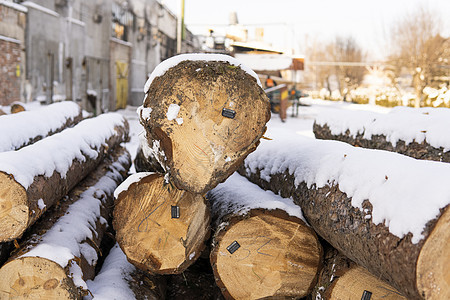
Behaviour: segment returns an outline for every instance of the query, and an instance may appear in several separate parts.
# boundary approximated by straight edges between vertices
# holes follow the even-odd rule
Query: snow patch
[[[169,121],[176,119],[180,110],[180,106],[176,104],[170,104],[167,112],[166,115]]]
[[[143,178],[156,173],[152,172],[140,172],[138,173],[132,174],[115,189],[114,194],[114,198],[117,199],[121,192],[126,191],[127,191],[130,185],[134,183],[138,182]]]

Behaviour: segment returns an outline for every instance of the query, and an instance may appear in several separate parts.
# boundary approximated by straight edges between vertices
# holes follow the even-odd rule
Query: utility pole
[[[182,50],[182,42],[184,39],[184,18],[185,4],[185,0],[181,0],[181,3],[180,14],[178,18],[177,38],[177,53],[180,54]]]

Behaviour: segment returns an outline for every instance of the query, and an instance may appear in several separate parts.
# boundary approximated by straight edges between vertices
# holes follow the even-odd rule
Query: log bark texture
[[[372,135],[371,139],[364,138],[364,133],[358,133],[353,137],[348,130],[343,134],[333,134],[327,124],[321,125],[314,123],[313,126],[313,131],[317,139],[334,140],[345,142],[357,147],[384,150],[398,153],[418,159],[438,161],[446,162],[450,162],[450,151],[446,151],[443,146],[438,148],[432,146],[425,141],[418,143],[414,141],[407,143],[401,139],[394,145],[386,139],[386,135]]]
[[[450,297],[449,272],[447,267],[450,260],[450,251],[447,246],[450,239],[450,212],[448,206],[441,210],[440,216],[428,223],[423,233],[425,237],[416,244],[411,242],[411,232],[401,239],[389,232],[388,228],[381,224],[375,225],[370,219],[366,218],[364,211],[352,206],[350,198],[344,193],[339,190],[339,186],[333,185],[317,188],[313,184],[309,189],[305,182],[296,184],[294,175],[287,171],[281,173],[271,174],[270,179],[266,181],[267,177],[261,178],[261,169],[252,170],[243,168],[239,171],[252,181],[265,189],[278,193],[284,197],[292,197],[301,208],[306,219],[316,232],[333,246],[348,257],[397,289],[409,299],[445,299]],[[366,200],[363,204],[364,209],[371,211],[371,204]]]
[[[113,196],[114,188],[124,179],[131,164],[131,157],[125,149],[120,147],[111,155],[103,160],[101,164],[71,191],[68,196],[46,212],[43,218],[28,231],[22,242],[20,247],[0,270],[0,298],[41,299],[79,299],[88,294],[86,286],[81,286],[85,280],[94,278],[97,259],[101,254],[99,248],[113,205]]]
[[[178,189],[165,182],[164,176],[156,173],[137,173],[135,179],[131,177],[118,188],[120,190],[125,185],[124,189],[117,195],[114,213],[113,225],[116,232],[117,241],[130,262],[140,269],[159,274],[180,274],[199,257],[209,236],[210,212],[204,197],[200,195]]]
[[[208,193],[208,199],[212,202],[213,228],[214,234],[210,258],[217,285],[221,288],[223,295],[228,299],[293,298],[299,298],[307,296],[315,286],[317,274],[321,267],[322,248],[314,231],[299,218],[288,214],[285,210],[278,208],[267,209],[263,203],[258,201],[268,197],[267,193],[258,188],[259,192],[253,189],[249,191],[249,185],[255,186],[248,182],[237,187],[234,180],[240,175],[233,175],[231,184],[227,181]],[[272,194],[267,203],[281,207],[287,204],[277,196]],[[250,203],[243,200],[250,197],[254,199]]]
[[[254,78],[239,67],[220,61],[182,61],[152,81],[140,112],[140,122],[145,128],[147,141],[143,147],[144,152],[152,152],[164,169],[170,174],[171,180],[180,189],[187,190],[197,193],[205,193],[224,180],[236,170],[247,155],[255,149],[266,128],[265,125],[270,117],[270,105],[267,97]]]
[[[82,111],[79,105],[74,102],[69,101],[52,104],[37,110],[33,110],[18,114],[11,114],[0,119],[0,152],[5,151],[16,150],[36,142],[46,137],[62,131],[67,128],[74,126],[82,120]]]
[[[96,136],[96,123],[108,120],[103,115],[94,119],[86,120],[68,131],[64,131],[20,150],[0,153],[0,165],[5,167],[0,167],[0,226],[2,230],[0,234],[0,241],[9,241],[19,238],[27,228],[31,226],[42,214],[46,210],[62,197],[95,168],[109,152],[122,142],[127,141],[129,128],[127,121],[121,117],[120,126],[116,120],[110,122],[110,128],[104,138],[99,138],[96,146],[92,136]],[[85,138],[86,140],[83,148],[77,149],[63,149],[75,151],[76,155],[72,161],[63,161],[70,164],[64,175],[58,172],[61,161],[44,160],[43,170],[38,170],[39,175],[35,176],[29,185],[20,179],[28,178],[30,170],[25,162],[29,161],[33,164],[30,155],[46,152],[51,148],[58,151],[73,138],[78,139]],[[48,175],[48,167],[52,168],[52,173]],[[13,165],[16,161],[20,165]]]
[[[142,147],[139,146],[137,150],[136,156],[134,162],[136,172],[152,172],[164,174],[164,170],[154,156],[145,156],[144,151],[143,153]]]
[[[326,242],[323,242],[324,250],[324,265],[319,274],[318,282],[309,299],[334,299],[338,300],[353,299],[368,299],[405,300],[407,299],[394,288],[378,278],[340,253]]]

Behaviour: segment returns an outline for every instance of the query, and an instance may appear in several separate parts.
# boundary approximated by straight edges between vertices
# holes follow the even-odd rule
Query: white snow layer
[[[262,140],[257,150],[249,155],[245,161],[247,172],[254,172],[260,168],[263,180],[269,181],[272,174],[282,173],[288,170],[289,174],[294,174],[296,187],[303,181],[310,187],[314,185],[318,188],[330,185],[338,185],[340,190],[350,197],[353,206],[362,210],[362,204],[365,199],[369,200],[373,207],[371,214],[373,223],[377,225],[381,223],[388,227],[390,232],[400,238],[411,232],[413,236],[411,241],[416,244],[424,237],[422,233],[427,222],[437,217],[440,209],[450,204],[450,185],[447,181],[450,177],[450,164],[431,161],[418,160],[395,153],[379,150],[371,150],[354,147],[342,142],[318,140],[300,136],[294,139],[281,133],[272,132],[279,138],[270,141]]]
[[[127,279],[131,279],[130,274],[136,270],[134,266],[128,262],[126,256],[120,248],[118,244],[115,244],[106,258],[100,271],[93,280],[88,280],[87,285],[93,297],[88,296],[84,299],[109,300],[122,300],[135,299],[135,296],[129,287]]]
[[[132,174],[124,181],[118,186],[114,192],[114,198],[117,199],[121,192],[126,191],[128,190],[129,186],[133,183],[138,182],[143,178],[148,176],[149,175],[156,174],[153,172],[141,172],[133,174]]]
[[[49,177],[56,171],[64,178],[69,168],[74,160],[85,161],[86,157],[95,158],[99,155],[95,149],[99,149],[104,144],[107,139],[116,134],[115,126],[122,126],[126,121],[123,116],[117,113],[107,113],[94,118],[85,120],[81,122],[74,127],[66,129],[59,133],[48,137],[33,144],[22,148],[16,151],[0,152],[0,171],[13,175],[15,180],[26,189],[33,183],[34,177],[41,175]],[[16,128],[16,132],[21,131]]]
[[[327,110],[318,115],[315,120],[317,124],[322,125],[327,124],[331,131],[335,135],[342,134],[349,130],[350,135],[355,136],[362,133],[364,138],[369,139],[374,135],[384,135],[394,147],[399,140],[403,140],[407,144],[414,142],[421,143],[425,141],[435,148],[443,147],[445,152],[450,150],[450,118],[450,109],[446,108],[422,108],[418,109],[406,107],[395,107],[388,114],[384,114],[366,111]]]
[[[57,222],[42,236],[38,244],[28,252],[19,257],[40,257],[48,259],[57,263],[64,269],[75,257],[84,256],[89,264],[94,265],[98,259],[96,250],[85,240],[93,238],[93,231],[96,227],[96,222],[101,218],[100,211],[102,204],[107,198],[112,196],[115,189],[118,183],[123,180],[122,175],[119,173],[124,170],[123,165],[124,160],[131,160],[130,156],[127,151],[115,162],[111,166],[108,172],[93,185],[80,194],[79,199],[70,205],[65,215],[59,218]],[[74,282],[86,289],[86,287],[81,272],[77,271],[78,266],[72,265],[70,267]]]
[[[42,107],[36,110],[26,111],[16,114],[5,115],[0,118],[0,152],[14,150],[26,145],[32,139],[39,136],[46,137],[50,132],[55,131],[63,126],[68,120],[73,119],[79,115],[81,109],[77,103],[69,101],[65,101]]]
[[[230,56],[221,54],[192,53],[194,54],[183,54],[177,55],[163,61],[154,69],[149,78],[145,84],[144,89],[144,93],[147,93],[153,80],[157,77],[164,75],[168,70],[183,61],[189,60],[192,61],[218,61],[227,62],[232,65],[237,66],[256,79],[259,86],[262,86],[259,78],[253,70],[246,66],[236,59]]]
[[[220,184],[208,193],[208,197],[211,201],[213,211],[225,211],[225,214],[232,213],[243,215],[247,213],[251,210],[260,208],[270,210],[280,209],[292,216],[298,217],[307,223],[302,214],[302,212],[299,206],[295,205],[292,199],[283,198],[280,196],[275,194],[271,191],[265,191],[258,186],[250,182],[244,177],[235,172],[224,182]]]

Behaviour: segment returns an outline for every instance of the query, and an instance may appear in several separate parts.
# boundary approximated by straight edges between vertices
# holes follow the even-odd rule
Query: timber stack
[[[130,262],[138,268],[155,274],[180,274],[196,261],[204,249],[210,234],[211,213],[205,194],[236,171],[248,154],[255,150],[266,129],[266,124],[270,117],[270,105],[267,97],[259,84],[259,80],[254,72],[241,66],[234,58],[225,55],[187,54],[174,57],[163,62],[154,70],[146,84],[144,104],[137,110],[144,132],[135,161],[135,166],[138,173],[129,177],[117,190],[113,224],[117,234],[117,241]]]
[[[292,198],[301,208],[305,218],[317,234],[344,255],[393,287],[409,299],[446,299],[450,298],[449,269],[441,267],[449,264],[450,255],[446,246],[450,241],[450,214],[449,210],[450,188],[446,182],[450,175],[450,164],[418,160],[392,152],[369,150],[339,142],[318,140],[302,137],[295,140],[277,139],[277,143],[262,143],[256,152],[249,155],[239,172],[263,188],[287,198]],[[404,184],[420,180],[420,184]],[[430,190],[435,191],[432,198],[429,194]],[[346,298],[336,296],[337,300]],[[327,289],[323,285],[320,290]]]
[[[17,114],[1,116],[0,122],[9,119],[8,125],[19,123],[26,115],[27,121],[12,130],[17,134],[3,135],[2,146],[9,146],[0,153],[0,220],[1,226],[0,299],[18,298],[23,299],[79,299],[90,293],[86,281],[94,277],[96,265],[105,249],[101,248],[103,237],[111,220],[114,190],[126,177],[131,164],[130,154],[120,144],[128,140],[128,123],[120,114],[112,113],[81,121],[81,109],[74,102],[62,102],[39,109],[21,112]]]

